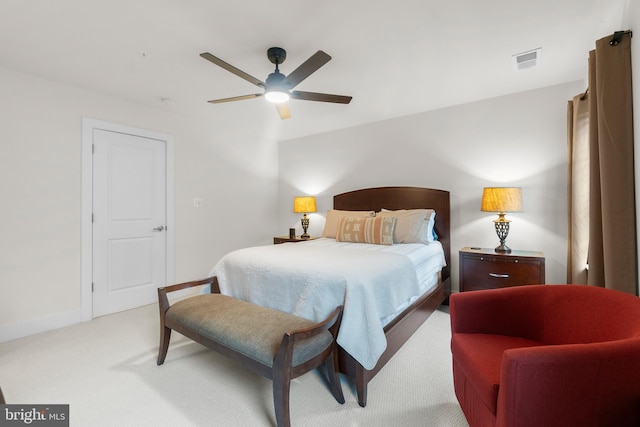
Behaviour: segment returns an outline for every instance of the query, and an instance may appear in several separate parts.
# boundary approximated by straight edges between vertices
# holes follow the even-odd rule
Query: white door
[[[166,285],[166,263],[167,253],[166,166],[167,150],[166,141],[102,129],[93,129],[93,259],[92,272],[93,294],[93,317],[129,309],[157,301],[157,287]]]

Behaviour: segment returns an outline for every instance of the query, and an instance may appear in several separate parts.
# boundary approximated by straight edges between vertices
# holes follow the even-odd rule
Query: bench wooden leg
[[[330,390],[335,399],[341,404],[345,403],[345,400],[340,382],[338,371],[338,355],[335,349],[330,356],[326,359],[324,363],[326,370],[329,382]]]
[[[161,365],[164,363],[167,353],[171,335],[171,329],[167,327],[161,326],[160,342],[157,363],[157,365]]]
[[[274,405],[277,424],[278,427],[290,427],[290,409],[289,405],[290,387],[290,377],[284,372],[274,372],[273,383],[273,391]]]

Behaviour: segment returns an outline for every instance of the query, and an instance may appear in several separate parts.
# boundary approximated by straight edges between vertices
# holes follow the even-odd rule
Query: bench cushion
[[[315,325],[313,321],[287,313],[260,306],[221,294],[202,294],[176,302],[168,309],[165,316],[167,322],[179,324],[251,358],[271,367],[285,333]],[[320,353],[332,343],[332,336],[330,332],[325,331],[313,337],[297,342],[294,348],[292,366],[296,366],[307,361]]]

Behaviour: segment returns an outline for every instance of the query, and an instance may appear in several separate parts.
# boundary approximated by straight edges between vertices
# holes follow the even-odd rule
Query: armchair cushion
[[[485,405],[495,414],[500,381],[501,365],[503,355],[506,350],[523,347],[530,347],[544,345],[538,342],[516,337],[488,335],[484,334],[458,334],[452,342],[453,353],[460,355],[456,360],[457,364],[456,369],[463,370],[475,392]]]

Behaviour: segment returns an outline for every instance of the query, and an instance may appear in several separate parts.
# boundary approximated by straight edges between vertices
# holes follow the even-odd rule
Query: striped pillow
[[[373,218],[351,217],[342,217],[339,222],[336,240],[342,242],[366,243],[388,245],[392,245],[396,221],[396,217],[381,217]]]

